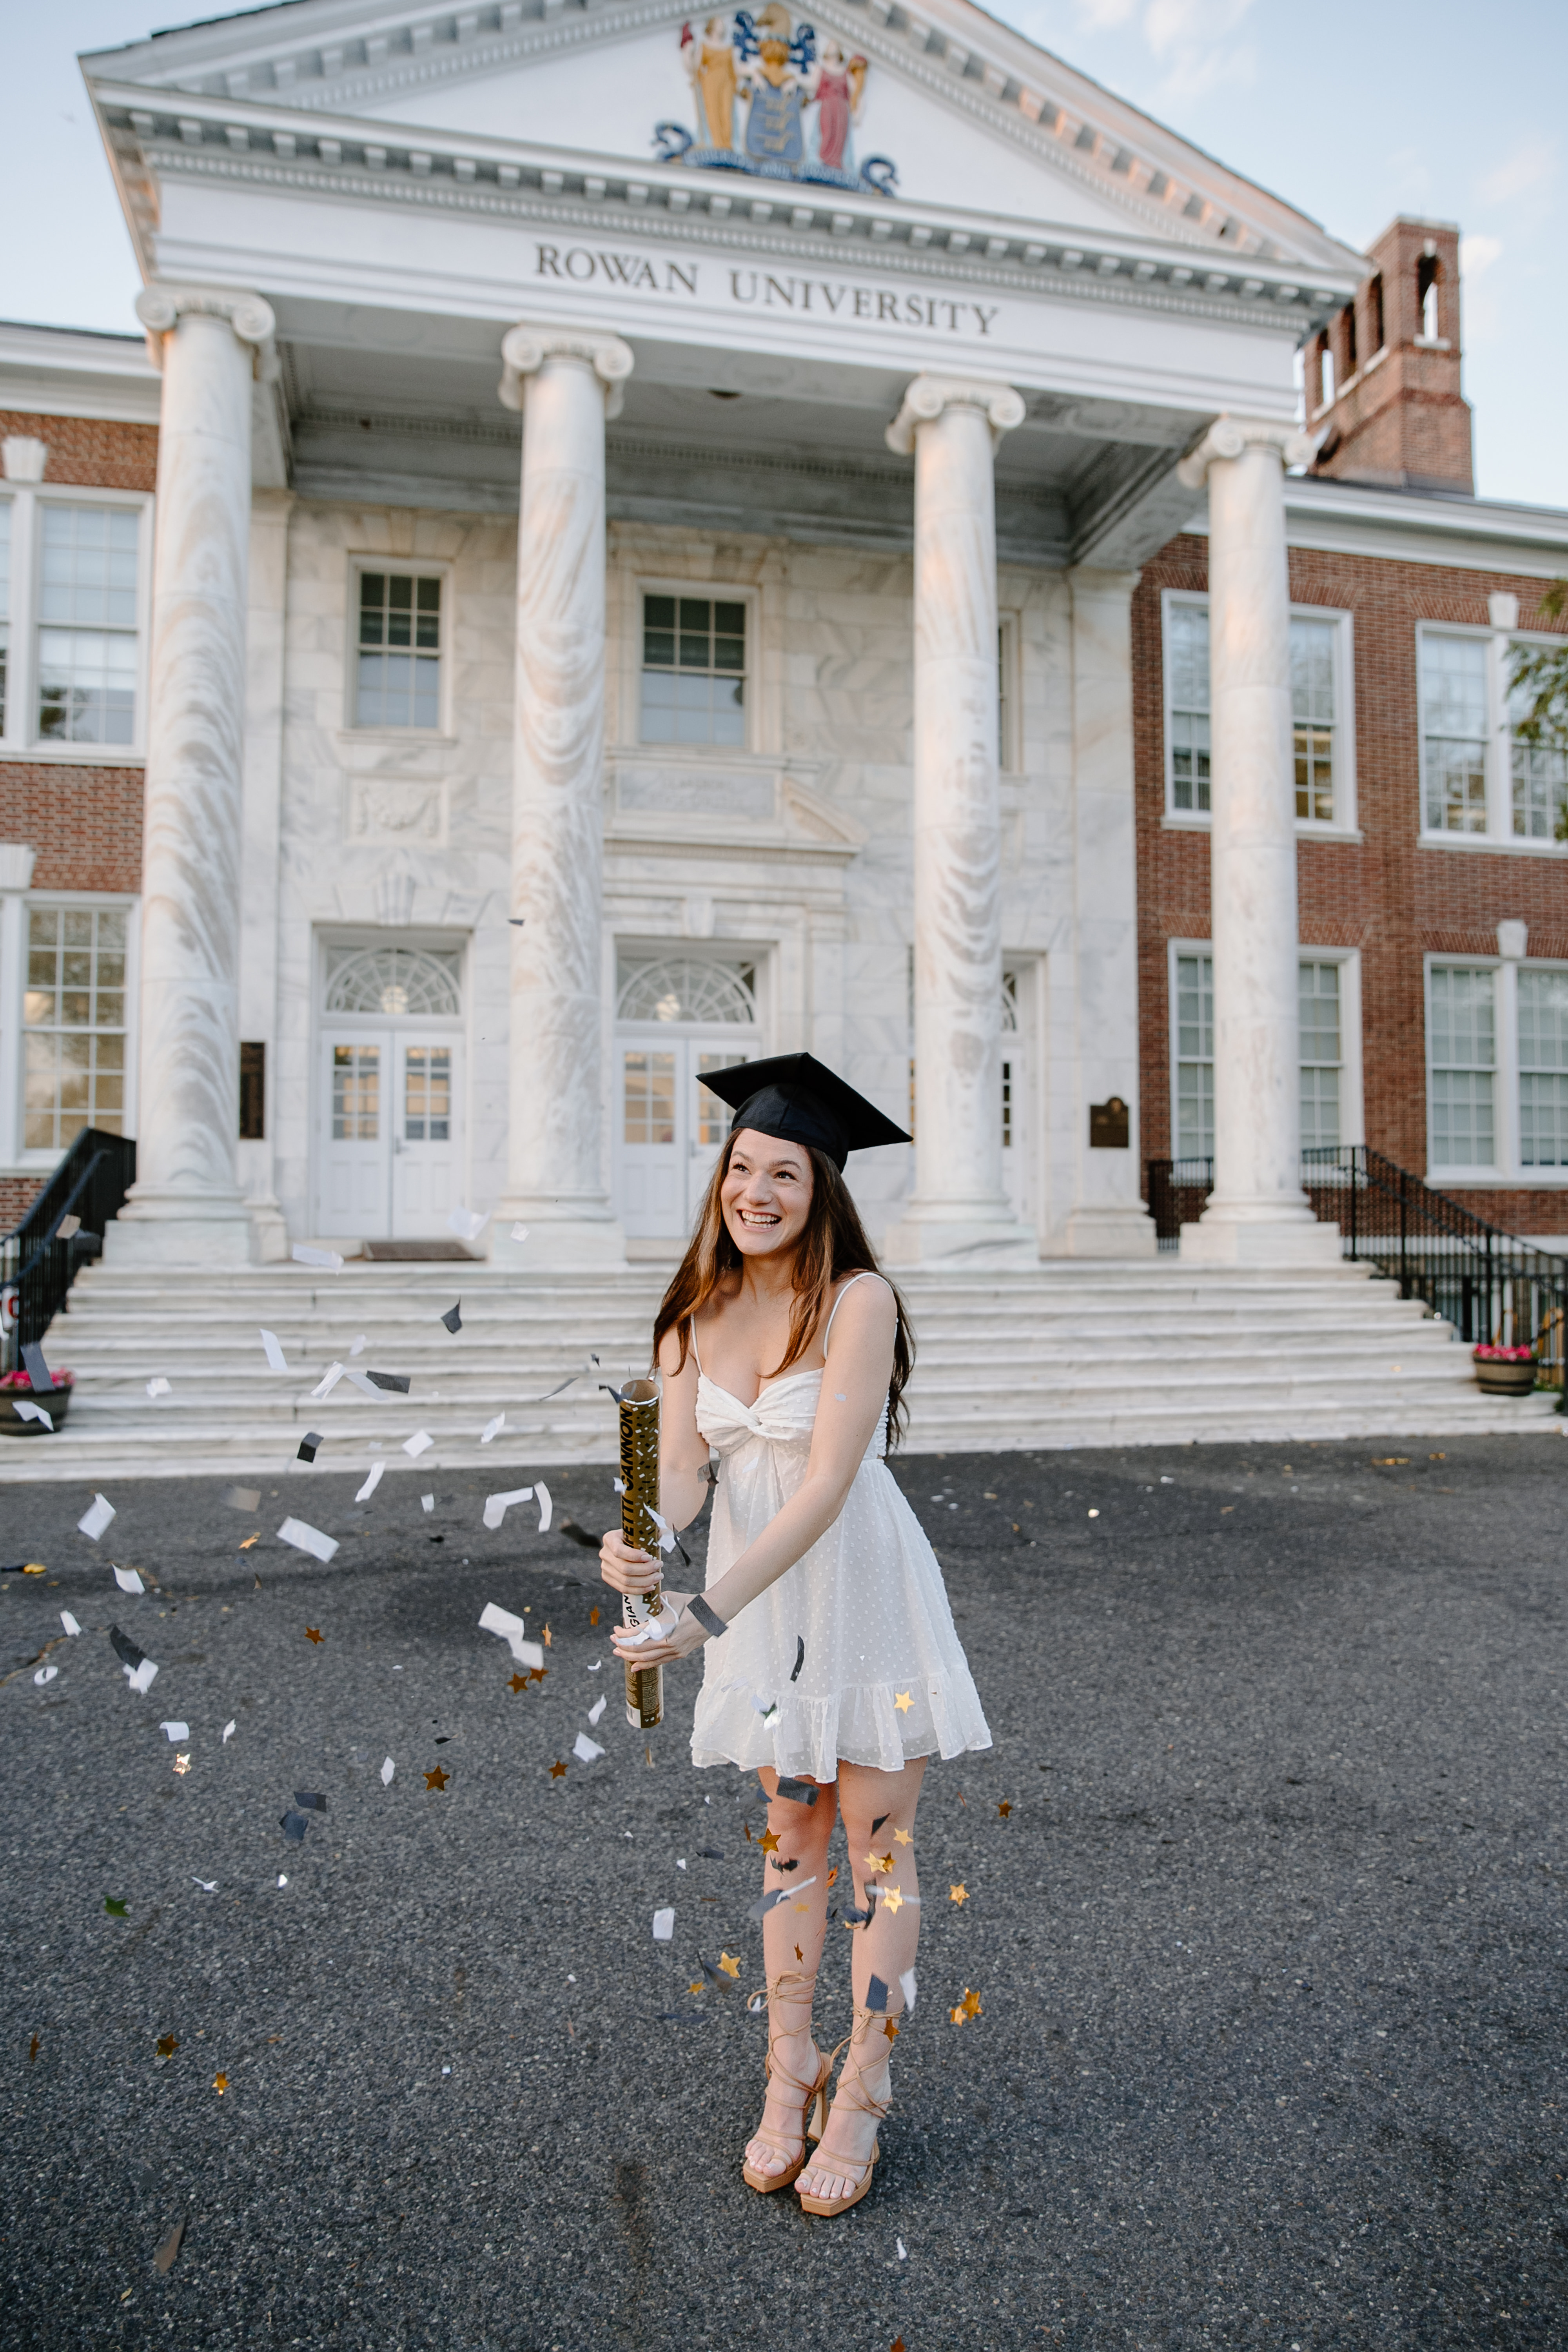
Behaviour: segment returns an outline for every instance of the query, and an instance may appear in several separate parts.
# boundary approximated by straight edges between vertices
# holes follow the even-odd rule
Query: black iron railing
[[[1343,1255],[1369,1264],[1399,1285],[1401,1297],[1421,1298],[1467,1342],[1533,1347],[1538,1358],[1537,1384],[1563,1388],[1568,1315],[1568,1260],[1509,1234],[1365,1146],[1310,1149],[1302,1153],[1302,1181],[1316,1217],[1339,1225]],[[1212,1184],[1212,1160],[1157,1160],[1147,1163],[1149,1205],[1162,1250],[1178,1247],[1181,1225],[1198,1217]]]
[[[0,1346],[4,1370],[16,1368],[23,1345],[40,1340],[62,1306],[79,1266],[100,1253],[105,1224],[116,1216],[135,1177],[135,1141],[92,1128],[83,1128],[18,1227],[0,1242]]]

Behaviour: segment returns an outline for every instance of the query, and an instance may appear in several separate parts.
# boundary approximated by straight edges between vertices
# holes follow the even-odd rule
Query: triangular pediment
[[[390,7],[374,0],[296,0],[194,26],[83,60],[90,80],[231,100],[453,136],[558,147],[654,174],[753,183],[758,176],[856,189],[896,172],[896,200],[1107,234],[1129,234],[1326,269],[1345,264],[1346,251],[1305,215],[1243,180],[964,0],[937,0],[915,12],[888,0],[829,0],[807,10],[778,5],[704,17],[683,15],[679,0],[500,0],[452,14]]]

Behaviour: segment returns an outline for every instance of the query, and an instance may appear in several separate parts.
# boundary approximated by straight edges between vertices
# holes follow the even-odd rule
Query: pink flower
[[[0,1376],[0,1391],[31,1391],[33,1388],[31,1377],[25,1369],[19,1368]],[[74,1373],[61,1367],[54,1371],[54,1386],[57,1391],[74,1385]]]
[[[1534,1349],[1529,1346],[1507,1347],[1482,1343],[1473,1349],[1474,1360],[1516,1363],[1531,1362],[1534,1360]]]

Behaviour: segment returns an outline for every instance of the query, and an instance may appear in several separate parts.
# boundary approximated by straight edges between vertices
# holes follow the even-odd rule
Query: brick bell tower
[[[1310,473],[1373,487],[1474,495],[1470,412],[1460,390],[1460,299],[1458,228],[1454,225],[1400,216],[1370,248],[1371,270],[1354,296],[1306,348],[1307,429],[1321,439]]]

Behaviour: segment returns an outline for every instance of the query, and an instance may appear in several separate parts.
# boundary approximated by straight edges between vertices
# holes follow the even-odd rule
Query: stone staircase
[[[475,1265],[350,1265],[334,1276],[289,1264],[220,1274],[87,1270],[45,1342],[50,1361],[78,1374],[68,1421],[56,1435],[0,1438],[0,1480],[54,1476],[102,1486],[106,1478],[222,1472],[278,1475],[308,1429],[324,1435],[317,1466],[363,1469],[377,1458],[400,1470],[481,1464],[501,1469],[615,1458],[615,1413],[596,1385],[645,1369],[651,1322],[668,1268],[548,1276]],[[1440,1323],[1358,1267],[1283,1274],[1194,1268],[1164,1257],[1152,1263],[1047,1262],[1027,1270],[914,1271],[902,1283],[917,1328],[920,1356],[910,1394],[910,1450],[944,1452],[1352,1436],[1405,1437],[1559,1429],[1552,1398],[1488,1399],[1477,1388],[1468,1350]],[[411,1392],[369,1397],[342,1380],[321,1402],[308,1393],[332,1360],[411,1376]],[[289,1370],[269,1371],[258,1334],[264,1325],[279,1338]],[[436,1441],[415,1465],[398,1450],[419,1429]],[[438,1319],[460,1295],[463,1329],[453,1337]],[[487,1446],[479,1433],[501,1411],[506,1426]],[[150,1400],[146,1383],[160,1375],[171,1393]]]

